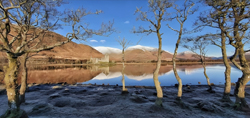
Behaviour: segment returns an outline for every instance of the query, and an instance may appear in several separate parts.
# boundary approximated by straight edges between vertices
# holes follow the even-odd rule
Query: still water
[[[183,85],[187,84],[192,85],[198,85],[198,81],[199,82],[203,85],[207,85],[206,79],[203,73],[204,71],[201,65],[183,65],[181,66],[177,66],[178,71],[177,69],[179,75],[182,80]],[[141,86],[154,86],[153,77],[153,72],[149,73],[138,72],[141,74],[136,75],[130,74],[126,74],[125,72],[125,80],[126,86],[132,86],[136,85]],[[121,81],[122,75],[122,73],[118,71],[112,71],[114,72],[110,72],[107,74],[101,73],[95,77],[93,79],[86,82],[82,82],[85,84],[90,83],[103,84],[104,82],[105,86],[107,84],[115,85],[114,84],[122,85]],[[216,85],[221,85],[225,83],[224,76],[225,67],[221,64],[216,64],[218,65],[209,65],[205,68],[207,68],[207,74],[210,78],[210,82],[215,84]],[[173,72],[172,67],[172,66],[168,65],[170,66],[165,66],[165,71],[163,70],[164,66],[162,66],[159,75],[159,82],[160,80],[162,86],[172,86],[177,83],[177,81]],[[236,68],[232,67],[231,72],[231,82],[235,83],[242,74],[241,71]]]
[[[56,67],[52,66],[40,67],[34,67],[29,69],[28,74],[28,83],[45,84],[50,84],[63,83],[65,82],[69,84],[83,83],[84,84],[97,84],[122,85],[122,65],[117,65],[109,67],[92,66],[68,67]],[[153,73],[156,67],[156,64],[127,64],[124,70],[125,82],[125,86],[154,86],[153,77]],[[178,73],[182,80],[184,86],[186,84],[197,85],[199,81],[202,85],[206,85],[206,79],[203,73],[203,69],[201,65],[177,65]],[[225,81],[224,76],[225,67],[221,64],[214,64],[212,65],[207,65],[207,74],[210,78],[210,82],[216,85],[224,85]],[[162,86],[172,86],[177,83],[172,69],[172,65],[162,65],[159,72],[159,80]],[[231,82],[235,83],[239,77],[243,74],[236,68],[232,66],[231,73]]]

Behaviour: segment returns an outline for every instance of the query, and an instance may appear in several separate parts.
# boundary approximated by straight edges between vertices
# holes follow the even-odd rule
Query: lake
[[[127,65],[125,69],[125,80],[126,86],[154,86],[153,77],[153,71],[155,67],[154,65]],[[206,79],[203,73],[203,69],[201,65],[177,65],[177,70],[179,75],[182,80],[183,85],[187,84],[192,85],[198,85],[198,81],[202,85],[206,85],[207,83]],[[107,74],[101,73],[92,79],[86,82],[83,82],[83,84],[89,84],[87,83],[95,84],[93,83],[100,84],[109,84],[113,85],[115,84],[122,85],[121,78],[122,80],[122,75],[121,71],[111,71]],[[225,69],[224,65],[222,64],[217,64],[215,65],[209,65],[205,68],[207,68],[207,74],[210,78],[210,82],[215,84],[216,85],[224,85],[225,81],[224,73]],[[165,66],[161,66],[161,68],[159,74],[159,82],[160,80],[162,86],[173,86],[178,83],[176,79],[172,69],[172,65],[169,65]],[[231,82],[235,83],[242,74],[241,71],[234,67],[232,67],[231,72]],[[150,70],[151,68],[151,71],[147,71]]]
[[[122,85],[122,65],[116,64],[118,65],[108,67],[92,66],[87,65],[81,66],[36,66],[29,68],[28,75],[28,83],[39,84],[53,84],[60,83],[77,84],[75,83],[90,84],[88,83],[101,85],[102,84],[117,85]],[[125,86],[154,86],[153,77],[153,73],[156,67],[156,64],[127,64],[124,71],[125,79]],[[201,65],[196,64],[194,65],[177,65],[178,73],[182,80],[184,86],[185,84],[194,85],[198,85],[198,81],[202,85],[206,85],[206,79],[203,73],[203,69]],[[224,85],[225,80],[224,74],[225,68],[223,64],[213,64],[211,65],[207,65],[207,74],[210,78],[210,82],[216,85]],[[172,65],[162,65],[159,72],[159,81],[161,82],[161,86],[173,86],[178,83],[175,77],[172,69]],[[232,65],[231,72],[231,82],[235,83],[237,80],[242,75],[241,71],[236,68]],[[20,77],[18,81],[20,82]]]

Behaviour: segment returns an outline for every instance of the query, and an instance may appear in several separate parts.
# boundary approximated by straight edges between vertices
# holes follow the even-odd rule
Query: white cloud
[[[99,42],[96,40],[90,40],[90,42]]]
[[[100,42],[104,43],[105,42],[107,41],[105,40],[100,40]]]
[[[130,21],[126,21],[123,23],[128,24],[130,23]]]

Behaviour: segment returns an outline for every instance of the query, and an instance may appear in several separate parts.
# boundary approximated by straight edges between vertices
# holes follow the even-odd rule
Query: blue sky
[[[94,36],[86,41],[73,41],[79,43],[83,43],[89,45],[93,47],[99,46],[103,46],[117,48],[121,49],[121,47],[115,39],[119,37],[128,39],[132,42],[131,46],[136,45],[138,41],[142,38],[138,45],[148,46],[158,48],[158,40],[156,34],[153,33],[149,35],[141,34],[135,34],[131,32],[134,27],[139,28],[137,27],[142,26],[147,29],[150,24],[149,22],[140,21],[136,21],[138,14],[133,15],[137,7],[142,7],[142,11],[148,11],[148,4],[147,0],[65,0],[69,3],[64,5],[59,9],[76,9],[82,7],[87,10],[95,12],[97,10],[102,10],[103,13],[96,15],[91,15],[84,17],[82,23],[89,23],[89,28],[98,29],[101,25],[102,22],[107,23],[114,20],[114,27],[118,32],[114,33],[108,37],[98,36]],[[165,33],[162,35],[163,41],[162,39],[163,44],[162,46],[163,50],[166,50],[170,52],[174,52],[175,44],[177,40],[177,33],[169,29],[166,24],[170,24],[174,28],[179,29],[179,24],[175,21],[166,21],[162,23],[161,33]],[[221,56],[221,51],[219,47],[213,46],[208,46],[208,50],[207,55],[212,56]],[[185,22],[184,27],[189,30],[193,29],[193,24],[199,12],[196,13],[196,14],[189,16],[187,21]],[[64,26],[62,29],[54,31],[64,36],[65,36],[67,32],[71,32],[69,27]],[[215,32],[217,30],[209,28],[205,28],[201,33],[192,34],[189,36],[194,36],[203,33],[211,32]],[[232,47],[228,46],[228,54],[231,55],[233,51]],[[188,50],[180,46],[178,52],[188,51]],[[204,6],[199,6],[199,11],[206,10]],[[170,13],[173,10],[169,10]],[[178,2],[181,3],[181,1]]]

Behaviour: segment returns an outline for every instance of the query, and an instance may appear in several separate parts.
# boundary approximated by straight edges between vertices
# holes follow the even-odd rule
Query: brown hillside
[[[78,59],[84,60],[92,57],[96,58],[100,58],[105,56],[93,48],[87,45],[81,44],[77,44],[73,42],[70,42],[58,47],[55,47],[54,49],[46,51],[42,51],[37,54],[31,58],[46,58],[50,57],[57,58]],[[29,46],[32,47],[37,41],[41,40],[40,44],[36,47],[34,48],[39,48],[45,46],[50,46],[59,42],[66,41],[67,39],[67,38],[61,35],[54,32],[50,32],[49,30],[44,36],[44,37],[41,36],[34,40],[33,43],[29,43]],[[14,29],[14,28],[18,26],[15,25],[12,25],[13,28],[12,29],[10,34],[9,39],[13,39],[11,35],[15,36],[17,34]],[[28,39],[31,37],[34,32],[38,32],[40,30],[38,29],[31,29],[31,31],[29,31]],[[21,43],[19,42],[15,42],[14,44],[14,48],[18,47],[17,46],[17,43]],[[5,56],[4,52],[0,54],[1,56]]]
[[[129,50],[125,51],[125,61],[130,62],[146,62],[157,61],[157,53],[159,52],[155,51],[144,51],[139,49],[135,49],[133,50]],[[117,61],[121,61],[122,59],[122,54],[109,54],[110,58],[110,60]],[[172,60],[172,57],[173,55],[169,53],[164,51],[162,54],[162,60],[164,60],[168,61]]]

